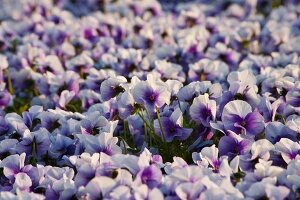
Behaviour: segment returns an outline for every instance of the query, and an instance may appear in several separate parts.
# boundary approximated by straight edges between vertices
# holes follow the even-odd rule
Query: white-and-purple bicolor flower
[[[206,92],[204,95],[199,95],[198,97],[194,98],[193,102],[190,108],[190,114],[192,119],[198,123],[200,123],[204,125],[205,127],[209,127],[210,125],[210,121],[214,121],[216,116],[216,109],[217,109],[215,100],[211,100],[210,101],[209,96]]]
[[[126,78],[122,76],[119,76],[115,77],[111,77],[104,81],[102,83],[100,87],[100,91],[101,95],[103,101],[107,101],[112,98],[118,95],[119,93],[124,92],[124,89],[122,85],[127,82]]]
[[[281,138],[280,141],[275,144],[275,150],[279,152],[280,152],[281,155],[283,159],[286,163],[288,163],[292,160],[296,159],[296,157],[300,157],[300,146],[299,142],[295,142],[287,138]]]
[[[245,134],[256,135],[260,133],[264,130],[265,126],[264,119],[262,115],[257,111],[253,111],[251,106],[247,102],[240,100],[235,100],[226,104],[223,110],[222,117],[222,121],[226,130],[230,130],[238,134]]]
[[[154,113],[156,108],[160,108],[165,105],[169,105],[170,101],[171,91],[170,93],[168,86],[163,82],[157,81],[156,82],[155,77],[149,75],[147,78],[147,81],[142,81],[135,86],[132,91],[133,96],[136,102],[143,105],[147,110],[148,112],[153,113]]]
[[[249,152],[251,148],[251,141],[243,138],[231,131],[228,131],[231,133],[227,136],[224,136],[220,138],[218,146],[220,156],[227,155],[231,160],[234,156],[238,155],[242,155],[245,154]]]

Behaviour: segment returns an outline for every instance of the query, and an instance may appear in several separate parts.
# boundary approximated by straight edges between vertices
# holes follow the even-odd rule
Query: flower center
[[[175,128],[173,127],[172,127],[169,129],[171,133],[175,132]]]
[[[209,116],[211,116],[211,110],[209,109],[206,110],[206,115]]]
[[[243,120],[241,123],[241,126],[245,127],[247,123]]]
[[[149,96],[150,101],[154,101],[155,100],[155,96],[153,94]]]
[[[205,81],[206,79],[206,75],[204,71],[202,71],[199,76],[200,81]]]

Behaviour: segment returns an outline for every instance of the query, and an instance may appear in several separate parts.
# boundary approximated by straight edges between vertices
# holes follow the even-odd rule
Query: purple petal
[[[252,112],[247,115],[245,119],[246,123],[246,127],[247,133],[254,135],[261,133],[264,129],[265,128],[264,119],[262,115],[258,112]]]

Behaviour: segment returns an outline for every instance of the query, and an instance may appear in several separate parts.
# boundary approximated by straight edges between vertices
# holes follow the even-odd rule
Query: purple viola
[[[235,100],[226,104],[223,110],[222,115],[222,121],[224,125],[225,130],[230,130],[238,134],[245,134],[256,135],[260,133],[264,130],[265,126],[264,119],[262,115],[257,111],[253,111],[251,106],[247,102],[240,100]]]
[[[198,97],[194,98],[193,103],[190,108],[190,114],[192,119],[198,123],[200,123],[204,125],[205,127],[209,127],[210,125],[210,121],[214,121],[216,116],[216,101],[212,100],[209,99],[209,95],[206,93],[203,95],[199,95]]]
[[[251,141],[247,139],[244,139],[238,135],[231,131],[229,131],[230,133],[230,135],[221,137],[218,146],[220,156],[226,155],[231,159],[235,157],[235,155],[241,155],[245,154],[249,152],[251,148]]]
[[[295,87],[291,89],[291,90],[287,92],[286,97],[286,99],[287,103],[295,107],[300,107],[300,81],[298,81],[295,85]]]
[[[170,101],[171,92],[170,92],[168,87],[164,82],[155,80],[155,77],[150,75],[147,77],[147,81],[143,81],[139,83],[137,83],[133,89],[132,93],[134,98],[137,103],[142,104],[146,108],[148,112],[153,113],[154,113],[156,108],[160,108],[166,104],[169,105]]]
[[[167,142],[172,142],[175,138],[179,140],[184,140],[188,138],[192,132],[194,130],[187,128],[183,128],[183,118],[181,110],[178,108],[168,117],[160,117],[160,123],[158,118],[154,121],[154,125],[155,133],[163,139],[164,136]],[[159,122],[160,124],[161,121],[162,129],[163,129],[162,131]]]
[[[291,140],[287,138],[281,138],[280,141],[275,144],[275,149],[279,152],[280,152],[283,159],[286,163],[288,163],[292,160],[297,159],[295,158],[300,157],[300,146],[299,142],[294,142]]]
[[[118,77],[113,77],[109,78],[106,80],[102,82],[100,89],[101,96],[103,100],[103,101],[107,101],[112,98],[118,95],[119,93],[124,92],[124,89],[122,85],[127,82],[126,78],[122,76],[116,76]]]
[[[37,186],[39,179],[38,181],[39,176],[37,168],[31,165],[25,165],[25,159],[26,155],[27,154],[23,153],[20,155],[17,154],[9,156],[2,160],[0,164],[0,168],[3,168],[3,173],[6,178],[12,183],[17,182],[16,184],[20,186],[23,178],[31,181],[31,184],[35,186]],[[26,184],[24,186],[27,191],[28,187],[26,186],[32,186],[30,185],[26,185]],[[20,174],[20,176],[16,175]]]
[[[162,180],[162,173],[160,169],[156,166],[155,165],[151,165],[143,169],[137,174],[137,178],[136,181],[142,183],[142,184],[146,184],[148,187],[152,189],[153,188],[159,186]]]
[[[26,155],[31,155],[36,158],[40,158],[44,155],[46,154],[49,149],[50,143],[49,136],[49,132],[44,128],[42,128],[34,132],[31,132],[27,129],[24,133],[22,140],[16,145],[16,149],[18,153],[26,152],[28,154]]]

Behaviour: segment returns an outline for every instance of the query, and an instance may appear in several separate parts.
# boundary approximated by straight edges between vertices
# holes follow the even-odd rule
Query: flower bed
[[[300,199],[300,193],[300,48],[300,4],[296,1],[250,1],[175,1],[134,0],[114,1],[44,0],[38,1],[25,0],[21,1],[5,1],[0,19],[0,199],[230,199]]]

